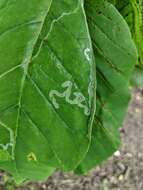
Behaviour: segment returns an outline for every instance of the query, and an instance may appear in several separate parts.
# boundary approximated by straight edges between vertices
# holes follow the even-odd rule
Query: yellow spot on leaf
[[[37,159],[36,155],[32,152],[28,154],[27,157],[28,161],[37,161]]]

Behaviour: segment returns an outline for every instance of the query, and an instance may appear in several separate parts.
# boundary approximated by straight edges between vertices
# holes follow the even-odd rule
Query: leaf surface
[[[134,71],[133,76],[132,74],[131,85],[133,85],[135,87],[142,87],[143,85],[143,1],[141,0],[116,0],[116,4],[115,4],[117,8],[120,12],[124,18],[127,22],[129,26],[134,40],[137,47],[138,52],[139,56],[139,60]]]
[[[128,27],[126,23],[123,18],[112,4],[108,3],[105,1],[96,1],[92,0],[90,1],[85,1],[85,5],[90,33],[94,50],[96,65],[97,69],[97,105],[96,112],[94,120],[93,128],[91,145],[88,153],[83,161],[79,166],[75,172],[80,173],[85,172],[99,164],[106,159],[111,155],[118,149],[120,143],[119,130],[122,124],[124,116],[126,112],[130,95],[128,88],[129,79],[134,68],[134,66],[137,61],[137,53],[136,48],[134,44]]]
[[[129,26],[133,37],[138,50],[139,56],[139,62],[138,66],[142,68],[143,68],[143,34],[143,7],[143,1],[141,0],[116,0],[116,2],[115,4],[117,8],[127,22]]]
[[[8,170],[14,172],[16,170],[21,177],[32,179],[37,179],[38,175],[41,176],[40,170],[46,172],[42,175],[48,175],[55,168],[61,168],[64,170],[70,170],[75,168],[85,155],[88,149],[90,141],[92,123],[95,107],[95,65],[90,37],[88,29],[82,0],[76,0],[68,2],[65,0],[60,1],[52,0],[34,0],[28,1],[24,0],[18,1],[13,0],[9,1],[4,0],[0,4],[0,99],[0,149],[3,153],[3,157],[0,157],[0,168],[8,168],[4,163],[14,162],[14,166],[10,165]]]

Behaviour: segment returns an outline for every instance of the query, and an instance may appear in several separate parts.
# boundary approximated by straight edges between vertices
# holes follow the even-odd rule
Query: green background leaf
[[[134,44],[128,27],[122,16],[119,13],[113,5],[104,1],[96,1],[92,0],[90,1],[86,1],[85,5],[91,37],[94,50],[96,64],[97,70],[97,107],[93,126],[92,139],[91,145],[88,153],[83,161],[79,166],[75,172],[80,173],[85,172],[99,164],[113,154],[113,152],[117,150],[120,144],[119,129],[121,127],[127,108],[130,97],[130,94],[128,88],[128,84],[133,70],[138,57],[135,45]]]
[[[138,65],[143,69],[143,35],[143,1],[141,0],[116,0],[116,2],[115,4],[117,8],[124,18],[128,24],[130,28],[132,35],[138,50],[139,56],[139,61]]]

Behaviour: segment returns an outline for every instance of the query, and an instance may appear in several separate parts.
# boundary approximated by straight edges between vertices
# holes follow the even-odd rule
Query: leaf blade
[[[19,14],[24,22],[20,23],[16,13],[3,27],[3,31],[8,31],[3,33],[4,37],[1,38],[0,55],[2,61],[0,65],[1,69],[0,88],[1,95],[0,98],[0,111],[1,113],[0,120],[14,131],[16,141],[13,148],[12,153],[16,163],[17,170],[21,176],[31,178],[31,174],[25,172],[29,169],[33,174],[33,178],[36,177],[35,172],[38,172],[38,164],[46,165],[50,168],[58,167],[67,170],[74,169],[84,156],[87,151],[90,141],[90,135],[92,120],[94,114],[95,106],[93,103],[95,100],[94,90],[95,86],[95,78],[93,71],[95,66],[90,39],[87,28],[83,5],[81,0],[68,3],[64,0],[57,5],[57,1],[53,1],[41,0],[40,5],[34,0],[28,4],[23,0],[21,4],[17,2],[7,5],[8,11],[0,13],[1,17],[5,17],[9,14],[14,12],[19,8]],[[9,48],[11,52],[7,57],[5,55]],[[10,42],[11,39],[11,43],[9,47],[3,45]],[[25,15],[23,6],[28,8]],[[12,66],[9,65],[9,60],[12,60]],[[23,63],[19,66],[19,61]],[[78,18],[79,22],[75,22]],[[75,24],[75,28],[71,27]]]
[[[121,127],[124,116],[126,112],[129,99],[130,95],[128,88],[129,80],[135,64],[137,61],[137,52],[130,33],[129,29],[127,25],[121,16],[115,8],[111,4],[102,1],[98,3],[98,1],[87,1],[87,5],[85,1],[85,6],[87,14],[90,32],[92,40],[94,51],[97,68],[97,107],[93,126],[92,137],[91,145],[89,151],[86,156],[75,172],[80,173],[86,172],[102,162],[110,156],[115,152],[119,146],[120,142],[119,132],[119,128]]]

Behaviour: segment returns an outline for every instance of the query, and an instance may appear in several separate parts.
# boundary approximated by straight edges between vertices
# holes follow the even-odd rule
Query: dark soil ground
[[[88,176],[76,176],[71,173],[69,174],[64,174],[60,172],[57,172],[45,182],[41,183],[36,183],[26,184],[20,187],[15,187],[12,178],[1,172],[0,175],[0,190],[60,190],[143,190],[143,91],[138,89],[134,91],[132,100],[130,104],[128,114],[126,119],[124,123],[124,127],[121,131],[122,141],[122,145],[119,151],[116,152],[109,160],[102,164],[102,166],[98,167],[92,171],[90,173]]]

